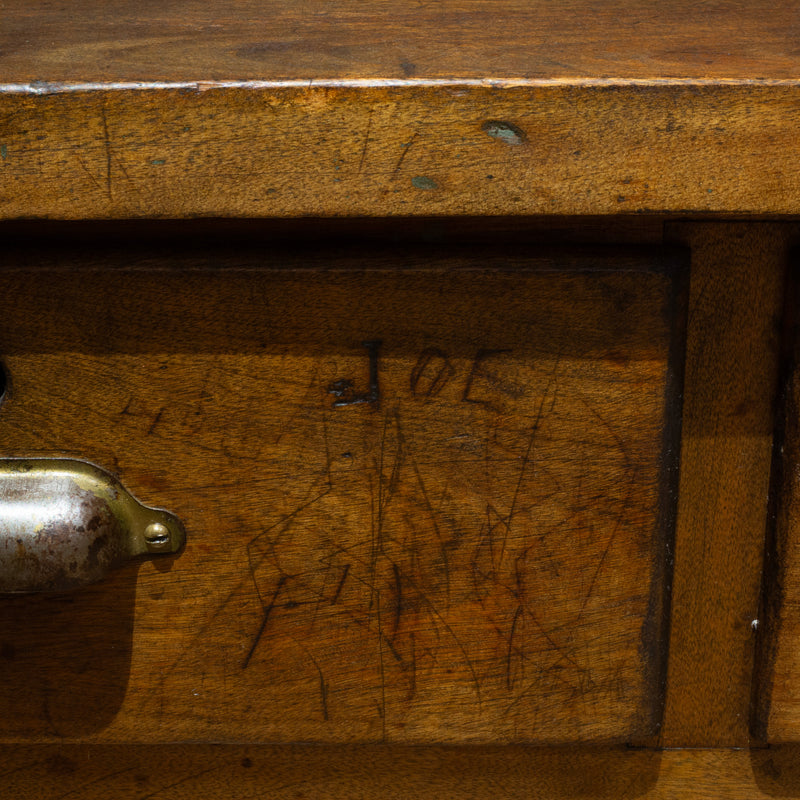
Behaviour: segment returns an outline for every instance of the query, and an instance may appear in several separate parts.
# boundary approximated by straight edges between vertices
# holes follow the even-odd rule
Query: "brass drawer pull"
[[[113,476],[96,466],[77,459],[38,459],[0,459],[0,593],[23,593],[67,590],[102,580],[109,571],[140,555],[176,553],[186,540],[182,522],[168,512],[143,506]]]

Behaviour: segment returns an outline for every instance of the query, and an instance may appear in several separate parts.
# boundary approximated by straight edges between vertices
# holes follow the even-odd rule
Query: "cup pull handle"
[[[176,553],[186,541],[183,524],[172,513],[142,505],[109,473],[90,463],[72,459],[15,459],[0,459],[0,594],[65,591],[101,580],[112,570],[139,556]]]

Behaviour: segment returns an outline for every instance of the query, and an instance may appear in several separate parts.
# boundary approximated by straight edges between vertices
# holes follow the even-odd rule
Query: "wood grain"
[[[0,94],[0,218],[96,219],[218,217],[550,215],[673,213],[796,215],[800,206],[800,161],[796,154],[796,111],[800,90],[796,85],[619,83],[574,85],[498,83],[468,85],[455,81],[442,85],[265,85],[221,88],[199,83],[177,88],[115,88],[62,91],[55,87]]]
[[[573,800],[580,797],[601,800],[672,800],[687,797],[699,800],[789,800],[800,793],[800,754],[793,746],[758,750],[670,750],[663,752],[622,748],[551,749],[514,747],[420,748],[392,746],[290,746],[284,747],[173,745],[120,747],[112,745],[43,745],[10,747],[0,750],[0,786],[8,796],[21,800],[101,800],[112,796],[117,800],[182,800],[199,796],[209,800],[253,800],[257,798],[352,798],[406,800],[426,796],[487,800],[497,797],[542,800]]]
[[[100,587],[71,595],[3,601],[4,685],[0,726],[5,740],[173,741],[177,740],[481,742],[628,741],[654,734],[661,716],[668,562],[681,338],[680,259],[651,250],[534,257],[528,251],[447,252],[329,251],[184,252],[182,259],[130,246],[83,265],[63,250],[37,262],[29,253],[6,254],[0,293],[15,300],[0,319],[0,340],[12,387],[0,416],[4,454],[80,456],[112,469],[141,500],[169,507],[185,521],[190,544],[180,557],[123,570]],[[117,596],[116,661],[107,665],[102,642],[104,604]],[[88,716],[76,712],[88,694],[97,699]]]
[[[297,3],[286,0],[225,0],[212,4],[198,0],[157,4],[124,0],[111,7],[100,0],[85,0],[79,4],[31,3],[20,0],[5,0],[0,31],[0,72],[5,82],[59,81],[250,80],[477,78],[610,78],[797,79],[800,62],[796,46],[799,30],[795,4],[788,0],[741,2],[721,0],[700,6],[681,0],[666,0],[655,5],[647,0],[561,0],[556,3],[531,3],[524,0],[452,0],[392,3],[381,0],[345,0],[334,5],[318,0]]]
[[[800,377],[797,358],[799,339],[797,259],[795,252],[792,256],[786,295],[783,346],[783,369],[773,481],[773,520],[767,541],[765,578],[759,625],[760,644],[757,682],[754,691],[756,733],[765,740],[777,742],[800,740],[800,697],[797,691],[800,663],[797,652],[800,633],[800,616],[798,612],[798,592],[800,588],[800,565],[798,559],[798,461],[800,455],[800,429],[798,425],[798,413],[800,409]]]
[[[662,741],[665,746],[743,746],[749,743],[750,695],[755,636],[752,622],[757,619],[766,523],[778,365],[779,335],[784,271],[789,228],[767,224],[708,224],[671,226],[667,236],[692,247],[681,458],[666,711]]]

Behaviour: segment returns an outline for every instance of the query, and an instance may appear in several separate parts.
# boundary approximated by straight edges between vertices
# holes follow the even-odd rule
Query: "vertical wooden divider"
[[[680,474],[665,715],[660,744],[666,747],[737,747],[749,744],[749,713],[755,634],[753,623],[758,612],[769,482],[779,351],[779,329],[787,244],[792,227],[768,223],[676,223],[666,225],[666,240],[692,247]]]

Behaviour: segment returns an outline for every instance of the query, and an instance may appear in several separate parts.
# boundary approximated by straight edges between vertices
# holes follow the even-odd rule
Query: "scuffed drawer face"
[[[479,252],[443,255],[387,252],[157,256],[108,252],[89,267],[61,258],[4,267],[0,285],[7,302],[0,324],[0,345],[12,386],[0,415],[0,438],[5,456],[79,456],[107,468],[144,502],[169,508],[185,522],[188,546],[177,556],[124,568],[99,584],[68,594],[0,599],[0,736],[7,740],[358,742],[556,742],[630,741],[655,733],[660,720],[682,353],[682,256],[652,251],[535,254]]]

